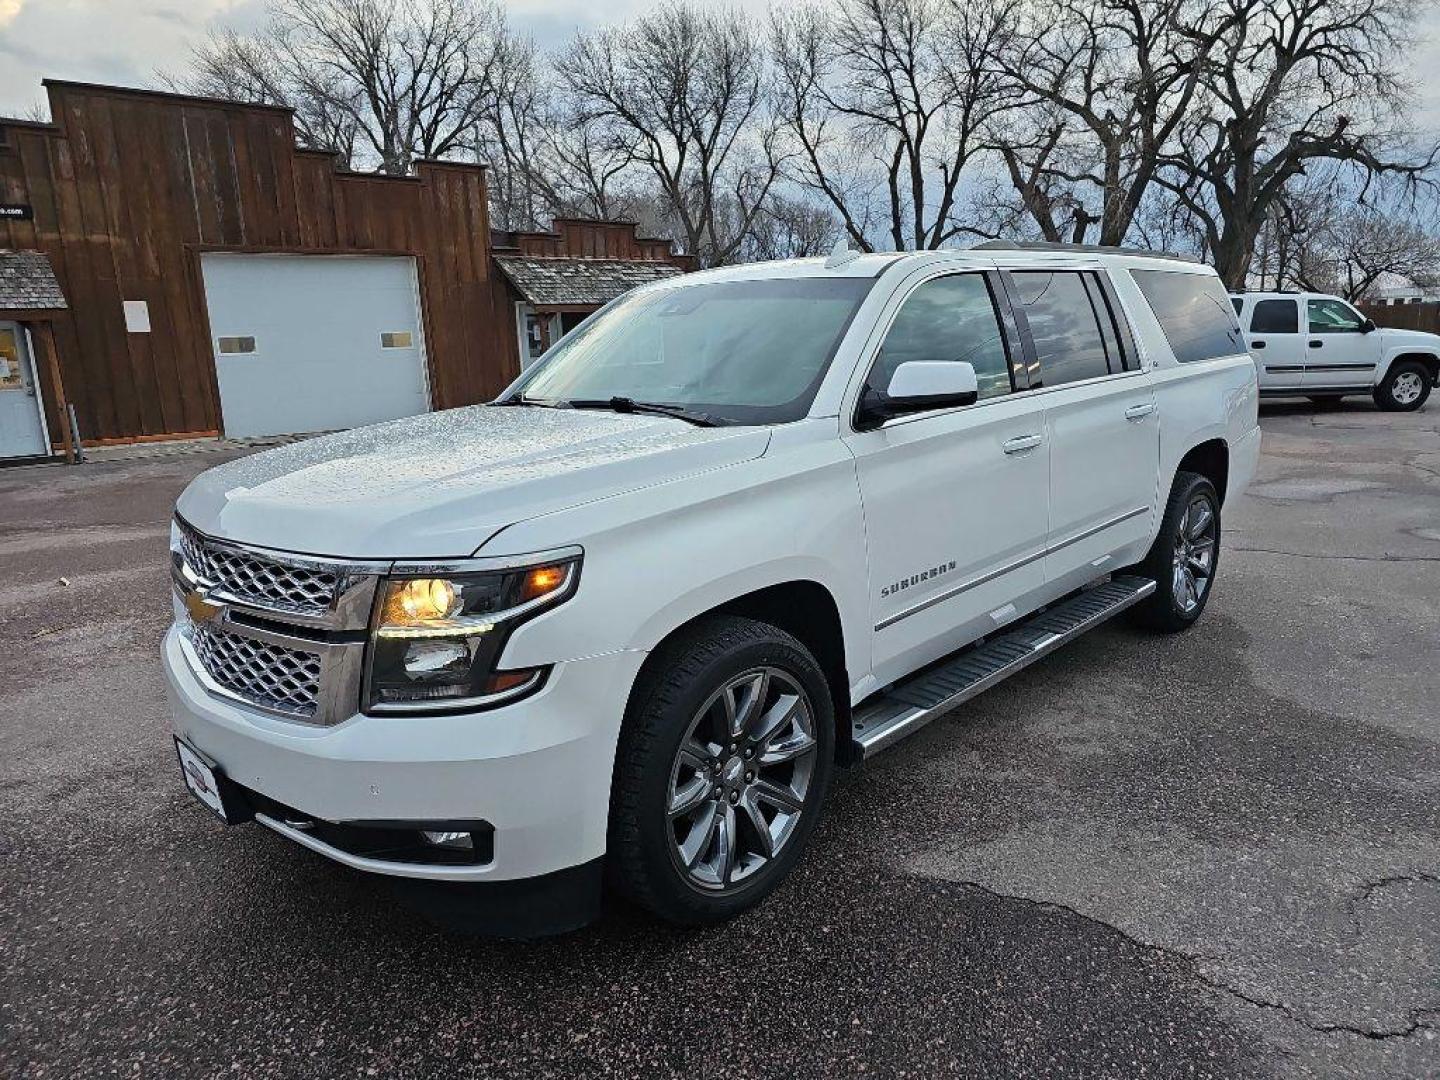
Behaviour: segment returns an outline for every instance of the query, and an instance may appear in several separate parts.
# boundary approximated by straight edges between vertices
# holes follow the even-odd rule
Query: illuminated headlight
[[[481,707],[512,700],[541,685],[544,669],[498,670],[496,664],[510,632],[525,620],[569,598],[577,586],[580,560],[575,557],[511,569],[473,573],[394,577],[382,582],[373,622],[367,684],[367,712],[438,712]]]

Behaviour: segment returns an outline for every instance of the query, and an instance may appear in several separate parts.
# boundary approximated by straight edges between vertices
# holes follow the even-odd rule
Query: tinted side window
[[[1212,274],[1134,269],[1131,273],[1161,325],[1172,351],[1180,362],[1188,363],[1244,353],[1246,349],[1232,304],[1219,278]]]
[[[884,340],[868,381],[873,388],[884,390],[897,366],[908,361],[963,361],[974,365],[981,400],[1011,392],[1009,360],[998,316],[987,284],[982,274],[970,273],[935,278],[919,286],[906,298]]]
[[[1365,318],[1344,302],[1332,299],[1312,299],[1308,303],[1309,332],[1313,334],[1338,333],[1356,333],[1361,331]]]
[[[1110,372],[1105,341],[1082,276],[1079,272],[1022,271],[1012,274],[1034,343],[1040,378],[1032,380],[1032,386],[1053,386],[1103,376]]]
[[[1298,301],[1285,299],[1258,300],[1252,313],[1250,328],[1251,333],[1299,333]]]

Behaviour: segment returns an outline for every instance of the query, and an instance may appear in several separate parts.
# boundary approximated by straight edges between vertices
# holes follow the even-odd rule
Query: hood
[[[1440,348],[1440,335],[1416,330],[1382,327],[1378,330],[1387,346],[1410,346],[1421,347],[1431,351],[1435,351]]]
[[[587,410],[476,406],[428,414],[289,444],[221,465],[201,475],[184,491],[176,507],[181,515],[201,532],[249,544],[314,555],[369,559],[466,557],[499,530],[521,520],[760,457],[768,445],[769,431],[762,428],[702,428],[669,418]]]

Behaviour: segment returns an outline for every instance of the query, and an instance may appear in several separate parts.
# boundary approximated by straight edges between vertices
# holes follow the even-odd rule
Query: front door
[[[1047,525],[1048,448],[1044,440],[1042,407],[1033,394],[1015,391],[1011,371],[1012,344],[997,309],[997,281],[981,272],[938,275],[909,287],[870,368],[866,384],[883,391],[898,364],[914,360],[970,362],[976,369],[981,398],[973,405],[893,419],[877,430],[851,432],[845,439],[855,456],[865,524],[872,620],[874,674],[885,684],[1013,618],[1026,596],[1044,587],[1042,559]]]
[[[1332,298],[1312,298],[1307,301],[1308,333],[1304,385],[1306,389],[1329,389],[1351,387],[1368,387],[1373,384],[1377,365],[1380,359],[1380,335],[1366,332],[1366,318],[1344,301]]]
[[[47,441],[36,373],[22,328],[16,323],[0,323],[0,458],[46,455],[50,452]]]
[[[1301,335],[1300,302],[1297,298],[1258,299],[1252,308],[1249,324],[1244,330],[1247,346],[1256,364],[1259,387],[1263,390],[1299,389],[1302,385],[1306,360],[1306,339]]]

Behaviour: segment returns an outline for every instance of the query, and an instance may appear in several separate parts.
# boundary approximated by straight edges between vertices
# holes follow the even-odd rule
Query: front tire
[[[1403,360],[1393,363],[1381,383],[1374,390],[1374,400],[1381,411],[1414,411],[1419,409],[1429,397],[1432,387],[1431,374],[1424,365],[1416,361]]]
[[[822,812],[834,766],[834,708],[825,674],[805,645],[776,627],[750,619],[722,615],[706,619],[662,648],[642,675],[628,709],[617,749],[609,833],[609,867],[614,885],[663,920],[692,925],[720,922],[756,905],[778,886],[796,864]]]
[[[1135,610],[1141,622],[1153,629],[1169,633],[1187,629],[1199,619],[1209,599],[1218,565],[1221,534],[1219,495],[1211,481],[1198,473],[1181,472],[1176,475],[1157,537],[1145,560],[1136,568],[1139,574],[1157,581],[1157,590]]]

